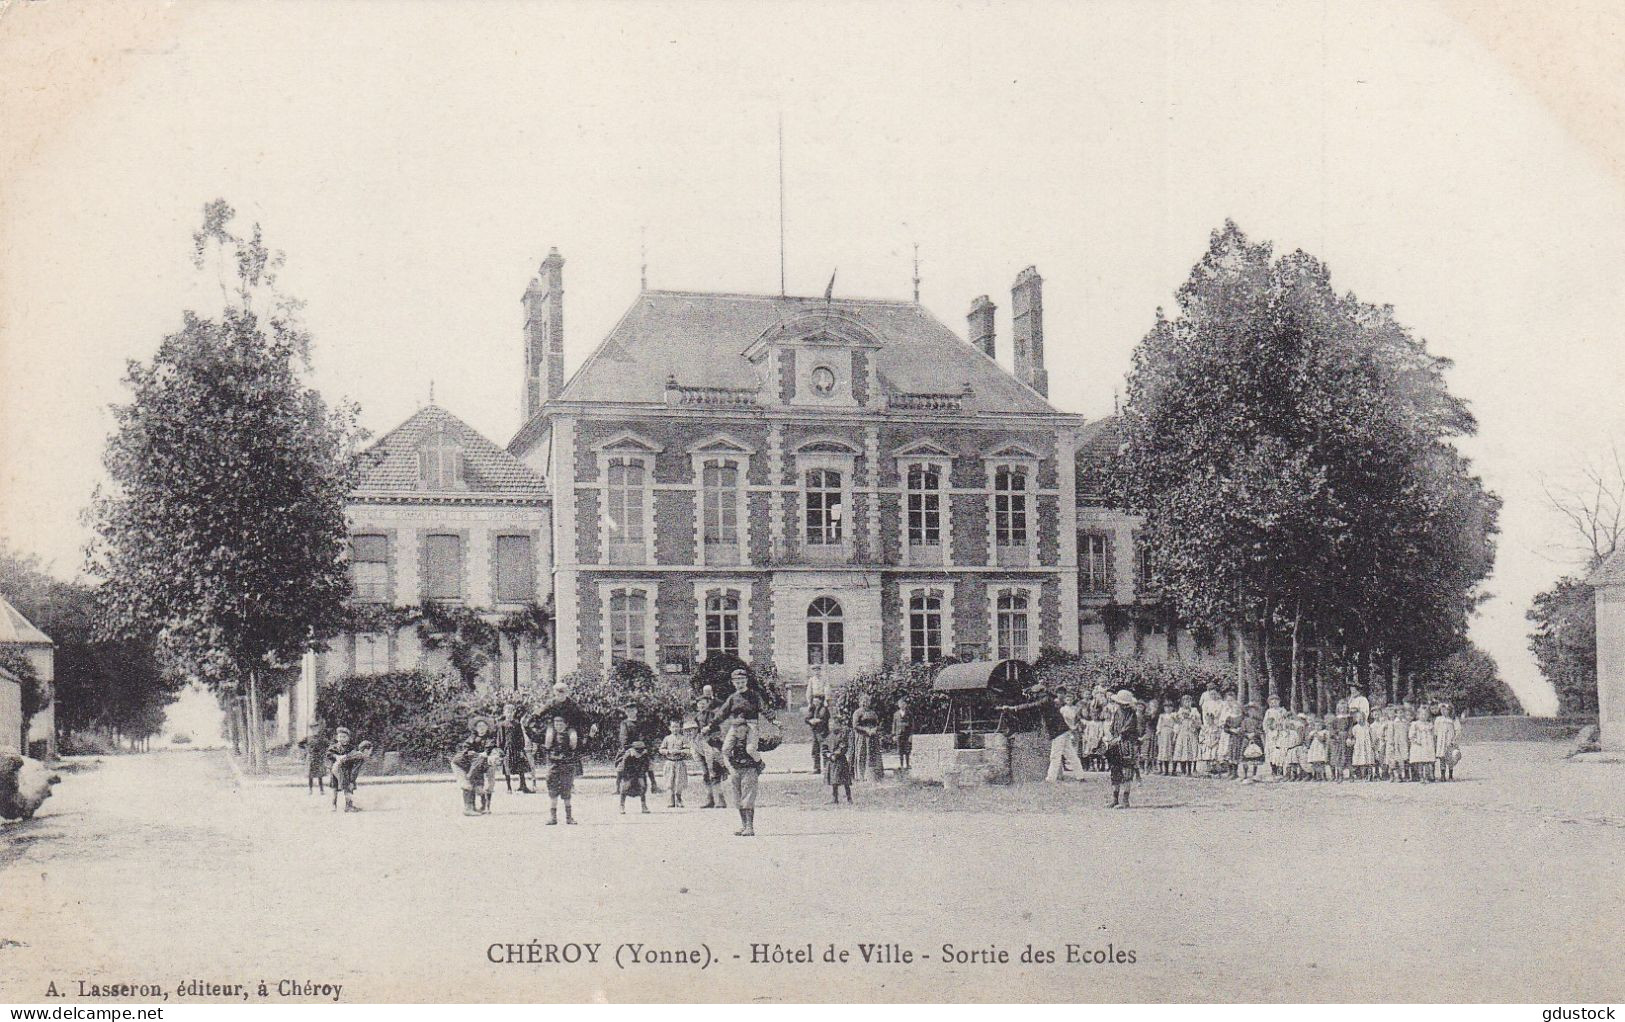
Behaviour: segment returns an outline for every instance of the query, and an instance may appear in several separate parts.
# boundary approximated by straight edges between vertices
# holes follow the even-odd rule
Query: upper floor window
[[[425,567],[423,585],[424,599],[432,601],[460,601],[463,597],[463,561],[462,538],[456,534],[430,534],[424,537],[425,549]]]
[[[843,542],[842,474],[839,470],[828,468],[812,468],[805,473],[806,495],[806,542],[811,546],[837,546]]]
[[[938,589],[914,590],[910,596],[908,609],[909,649],[910,661],[914,663],[932,663],[943,658],[945,651],[943,633],[943,592]]]
[[[350,567],[353,595],[356,600],[372,602],[386,602],[390,601],[388,569],[388,537],[384,535],[354,535],[350,541]]]
[[[702,498],[702,529],[705,548],[705,563],[738,563],[740,543],[739,515],[740,497],[740,472],[737,461],[722,459],[708,459],[703,462],[701,474]]]
[[[926,552],[930,548],[940,549],[942,542],[942,469],[936,464],[914,463],[908,467],[906,478],[906,506],[908,543],[911,555]]]
[[[646,559],[646,538],[647,468],[641,458],[617,456],[609,459],[606,468],[606,524],[610,563],[643,563]]]
[[[1029,524],[1029,477],[1027,468],[1020,465],[998,465],[994,472],[994,521],[995,563],[1006,565],[1025,562],[1030,539]]]
[[[650,654],[647,629],[649,608],[647,594],[641,589],[616,589],[611,592],[608,607],[610,642],[609,649],[611,662],[622,660],[649,663]]]
[[[1081,588],[1084,593],[1096,595],[1111,594],[1112,588],[1109,553],[1110,535],[1105,533],[1085,533],[1080,536],[1079,547],[1079,571]]]
[[[463,488],[464,482],[462,448],[442,431],[429,436],[419,449],[419,481],[421,488],[432,490],[450,490]]]
[[[844,665],[844,625],[842,609],[839,602],[829,597],[818,597],[809,606],[807,620],[807,661],[809,666]]]
[[[706,597],[704,646],[706,659],[719,653],[736,658],[740,656],[741,604],[740,594],[736,589],[710,592]]]
[[[531,537],[527,535],[504,535],[496,537],[496,565],[495,592],[497,601],[503,603],[523,603],[536,599],[535,576]]]

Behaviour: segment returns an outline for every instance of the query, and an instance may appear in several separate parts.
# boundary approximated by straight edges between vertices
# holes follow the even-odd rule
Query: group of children
[[[1331,714],[1291,713],[1272,696],[1266,709],[1254,703],[1240,708],[1233,696],[1205,699],[1201,707],[1188,695],[1159,714],[1155,702],[1147,706],[1147,719],[1154,717],[1157,725],[1142,741],[1141,769],[1169,775],[1207,775],[1254,782],[1265,776],[1290,781],[1351,779],[1430,782],[1452,780],[1455,765],[1460,759],[1460,724],[1448,703],[1386,706],[1373,711],[1364,696],[1353,692],[1349,699],[1338,700]]]

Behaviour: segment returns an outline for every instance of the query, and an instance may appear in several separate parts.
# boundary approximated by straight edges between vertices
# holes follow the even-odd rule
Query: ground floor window
[[[733,657],[740,657],[740,622],[741,604],[739,591],[734,590],[712,591],[706,596],[704,637],[706,658],[719,653]]]
[[[1026,590],[1010,589],[999,589],[995,598],[995,642],[997,659],[1030,659],[1030,628],[1031,600]]]
[[[842,609],[839,602],[829,597],[819,597],[809,605],[807,617],[807,661],[810,666],[844,665],[844,626]]]
[[[629,589],[611,590],[609,601],[610,663],[619,660],[637,661],[647,664],[650,656],[646,627],[648,619],[648,596],[643,590]]]
[[[909,656],[912,663],[933,663],[944,657],[943,619],[943,592],[939,589],[919,589],[912,592],[909,598],[908,611]]]
[[[389,669],[389,645],[387,636],[379,633],[364,633],[355,635],[355,655],[354,674],[359,675],[373,675],[387,673]]]

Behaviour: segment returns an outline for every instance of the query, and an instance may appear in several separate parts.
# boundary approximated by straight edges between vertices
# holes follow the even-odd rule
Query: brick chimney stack
[[[996,358],[995,325],[995,312],[996,308],[987,295],[981,295],[974,299],[967,317],[969,338],[972,343],[990,358]]]
[[[556,248],[551,248],[521,300],[525,310],[525,374],[524,421],[529,421],[544,402],[557,396],[564,386],[563,347],[563,301],[562,268],[565,262]]]
[[[1029,266],[1019,274],[1012,288],[1012,327],[1014,354],[1014,376],[1043,396],[1048,397],[1048,378],[1044,363],[1044,342],[1042,292],[1042,280],[1035,267]]]

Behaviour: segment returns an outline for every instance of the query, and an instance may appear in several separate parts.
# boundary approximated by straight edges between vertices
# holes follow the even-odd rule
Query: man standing
[[[518,775],[520,793],[534,793],[528,784],[527,776],[530,766],[525,749],[525,736],[522,722],[517,718],[517,706],[512,702],[504,704],[501,718],[497,727],[497,738],[503,766],[505,786],[511,793],[513,775]]]
[[[815,774],[822,773],[824,748],[829,736],[830,726],[830,715],[826,700],[822,693],[811,697],[808,713],[805,719],[811,731],[811,745],[812,769]]]
[[[1369,718],[1371,709],[1370,702],[1357,685],[1350,685],[1347,703],[1348,712],[1356,717],[1362,714]]]
[[[732,782],[742,826],[735,836],[754,836],[754,817],[759,778],[766,764],[758,754],[756,729],[743,717],[736,716],[729,719],[722,754],[732,771]]]
[[[1050,741],[1050,763],[1046,780],[1058,784],[1063,765],[1075,772],[1079,780],[1083,779],[1083,766],[1077,750],[1075,737],[1054,697],[1050,695],[1043,683],[1032,685],[1027,691],[1028,699],[1022,703],[999,706],[1000,711],[1018,715],[1022,730],[1043,729]]]

